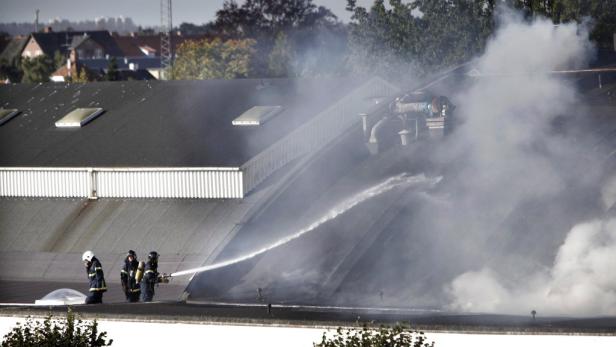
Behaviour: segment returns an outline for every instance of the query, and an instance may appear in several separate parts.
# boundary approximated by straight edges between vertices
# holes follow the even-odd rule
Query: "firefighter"
[[[134,250],[129,250],[125,259],[123,267],[121,271],[121,280],[122,288],[125,294],[127,302],[138,302],[139,300],[141,290],[140,289],[140,285],[136,279],[136,274],[139,263],[136,254]]]
[[[143,302],[151,302],[154,296],[155,289],[155,285],[158,280],[159,274],[157,270],[158,268],[158,260],[159,254],[155,251],[153,251],[148,254],[148,260],[145,265],[145,269],[142,281],[141,282],[141,298]]]
[[[103,294],[107,289],[103,271],[102,266],[99,260],[97,259],[92,251],[88,250],[82,254],[82,259],[87,270],[89,281],[89,294],[86,299],[85,304],[93,304],[102,303]]]

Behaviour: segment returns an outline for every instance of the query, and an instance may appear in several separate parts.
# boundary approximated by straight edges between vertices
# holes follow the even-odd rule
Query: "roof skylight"
[[[19,109],[6,109],[0,108],[0,125],[1,125],[7,122],[14,117],[19,113]]]
[[[270,119],[279,113],[283,110],[283,106],[254,106],[233,120],[231,124],[238,126],[257,126],[263,124]]]
[[[61,119],[55,122],[55,126],[59,128],[69,127],[68,128],[82,127],[89,122],[104,112],[102,108],[77,108],[69,113]]]

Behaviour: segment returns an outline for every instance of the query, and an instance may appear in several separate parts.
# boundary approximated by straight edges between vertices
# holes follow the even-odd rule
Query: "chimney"
[[[67,61],[68,76],[72,76],[72,73],[75,72],[75,76],[79,76],[78,75],[79,72],[77,63],[78,57],[78,56],[77,52],[75,48],[71,48],[70,51],[69,55],[69,59]]]
[[[49,33],[53,32],[53,30],[51,26],[46,26],[43,30],[44,33]]]
[[[36,9],[36,13],[35,22],[34,31],[35,33],[38,32],[39,16],[40,9]]]

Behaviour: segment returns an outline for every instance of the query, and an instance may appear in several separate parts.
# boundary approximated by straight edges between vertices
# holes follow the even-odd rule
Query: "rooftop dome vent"
[[[16,109],[6,109],[0,108],[0,125],[2,125],[10,120],[18,114],[20,112]]]
[[[283,106],[254,106],[233,120],[232,124],[236,126],[256,126],[264,124],[267,121],[278,114],[283,110]]]
[[[104,112],[102,108],[77,108],[69,113],[61,119],[55,122],[55,126],[59,128],[78,128],[82,127],[89,122]]]

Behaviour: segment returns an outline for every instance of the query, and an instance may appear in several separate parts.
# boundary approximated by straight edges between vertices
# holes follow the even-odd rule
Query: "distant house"
[[[0,53],[0,61],[4,62],[4,64],[15,65],[17,64],[21,54],[24,49],[29,38],[21,36],[16,36],[9,41],[4,48]]]
[[[54,72],[50,77],[52,81],[61,82],[67,80],[84,69],[92,76],[102,77],[108,70],[111,59],[115,58],[120,78],[139,79],[137,80],[159,78],[161,71],[161,35],[136,35],[122,36],[106,31],[77,31],[55,32],[48,28],[42,32],[32,33],[28,38],[13,39],[2,53],[2,57],[6,56],[28,58],[33,58],[43,55],[54,57],[57,52],[67,58],[67,64]],[[171,40],[172,51],[175,52],[180,45],[187,41],[208,39],[207,35],[192,35],[188,36],[172,35]],[[6,61],[11,61],[8,57]]]
[[[122,51],[125,59],[125,64],[129,66],[132,64],[138,66],[138,69],[144,69],[157,78],[159,78],[161,70],[161,38],[160,34],[156,35],[133,35],[127,36],[113,36],[116,42]],[[180,35],[171,35],[171,42],[172,52],[176,52],[178,47],[185,42],[190,41],[196,41],[210,38],[209,36],[203,35],[190,35],[186,36]]]
[[[112,36],[108,31],[77,31],[55,32],[48,30],[31,34],[21,54],[22,57],[33,58],[44,54],[53,58],[56,51],[67,57],[70,49],[78,49],[79,56],[90,57],[120,56],[122,53]]]
[[[121,79],[150,80],[155,77],[146,70],[151,67],[159,68],[161,64],[155,60],[161,58],[153,58],[149,59],[140,51],[129,52],[130,55],[135,54],[135,56],[129,58],[124,50],[120,48],[117,40],[119,36],[104,32],[85,32],[79,36],[73,36],[68,51],[69,58],[66,65],[54,72],[51,77],[51,81],[61,82],[66,81],[68,77],[73,76],[78,73],[83,69],[87,70],[90,76],[94,76],[100,79],[108,70],[112,59],[115,59],[120,80]]]
[[[104,58],[106,53],[103,46],[86,34],[82,36],[78,36],[74,37],[69,50],[76,50],[78,56],[82,59],[89,59]]]

